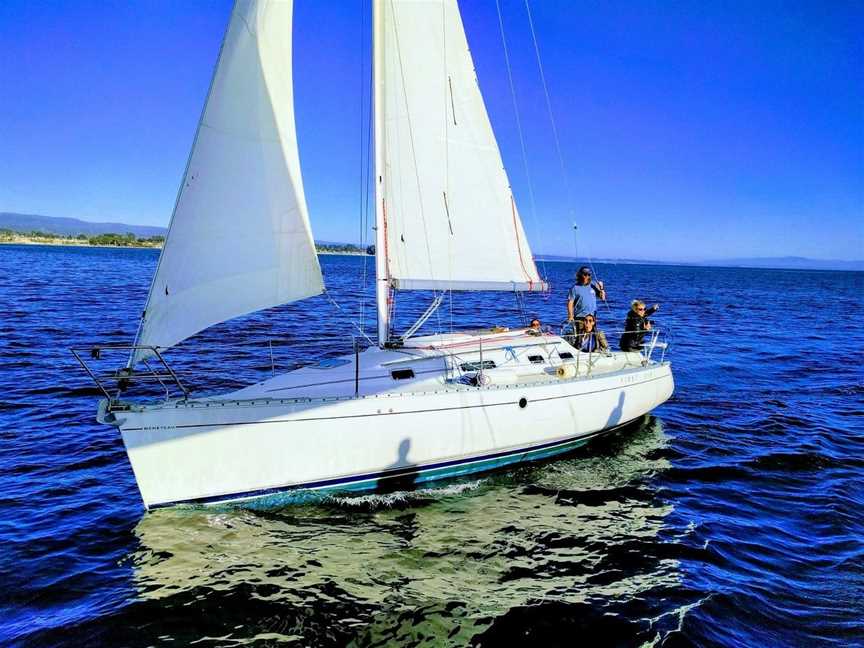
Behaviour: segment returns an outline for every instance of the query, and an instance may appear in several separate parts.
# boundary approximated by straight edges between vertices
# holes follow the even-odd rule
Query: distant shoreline
[[[14,234],[10,236],[0,236],[0,245],[17,245],[63,247],[92,248],[159,250],[163,247],[158,243],[149,243],[145,241],[135,241],[124,245],[94,244],[85,239],[59,237],[43,238]],[[593,262],[599,265],[641,265],[657,267],[683,267],[739,269],[799,271],[803,268],[785,266],[751,265],[741,263],[701,262],[665,262],[648,260],[624,259],[615,260],[605,259],[597,259]],[[353,256],[358,257],[368,256],[364,251],[333,250],[316,246],[317,255]],[[846,272],[862,272],[864,269],[854,267],[809,267],[807,271]],[[541,256],[534,260],[538,263],[555,263],[578,264],[585,261],[562,258],[545,258]]]
[[[32,237],[14,235],[7,238],[0,238],[0,245],[25,245],[59,247],[76,247],[126,249],[162,249],[162,244],[132,243],[127,245],[93,244],[86,240],[55,237],[45,239]],[[355,252],[320,249],[316,247],[316,253],[320,255],[367,256],[364,252],[359,250]]]
[[[0,244],[15,245],[37,245],[57,247],[79,247],[145,249],[161,249],[161,244],[134,243],[126,245],[94,244],[86,240],[59,238],[38,238],[22,236],[13,236],[0,238]]]

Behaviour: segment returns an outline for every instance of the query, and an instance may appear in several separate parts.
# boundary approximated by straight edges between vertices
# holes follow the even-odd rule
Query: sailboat
[[[98,421],[118,427],[146,509],[180,503],[235,502],[281,493],[373,489],[435,480],[558,455],[638,418],[670,398],[674,388],[670,362],[651,358],[662,344],[654,333],[640,352],[581,353],[562,335],[523,328],[440,332],[433,335],[415,335],[448,291],[547,291],[537,269],[484,104],[456,0],[373,0],[374,171],[377,344],[344,356],[310,364],[226,394],[190,395],[163,357],[165,351],[206,328],[238,316],[320,294],[325,289],[307,213],[295,127],[292,70],[292,3],[288,0],[237,0],[232,11],[163,247],[127,366],[114,374],[121,388],[111,391],[96,377],[106,396],[98,405]],[[393,306],[399,292],[432,290],[436,298],[417,323],[400,333],[393,329]],[[123,386],[148,376],[176,385],[182,392],[155,403],[123,397]]]

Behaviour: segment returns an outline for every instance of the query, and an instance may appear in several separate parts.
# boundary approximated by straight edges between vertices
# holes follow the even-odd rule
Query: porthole
[[[526,398],[522,397],[518,402],[519,407],[524,409],[527,405],[528,402]]]
[[[413,369],[403,369],[401,370],[395,370],[391,372],[391,375],[394,380],[400,380],[413,379],[415,376]]]

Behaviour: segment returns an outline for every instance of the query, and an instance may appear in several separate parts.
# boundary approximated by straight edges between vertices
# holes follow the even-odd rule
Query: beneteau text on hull
[[[671,396],[673,383],[669,362],[651,360],[652,350],[662,347],[655,332],[640,353],[582,353],[561,336],[522,329],[467,331],[412,337],[425,318],[399,336],[392,330],[392,310],[397,291],[423,290],[437,293],[427,318],[447,291],[546,291],[534,262],[479,89],[456,0],[374,0],[374,121],[378,346],[280,375],[227,395],[196,397],[188,394],[156,404],[133,402],[106,388],[98,420],[119,427],[146,507],[183,502],[235,501],[295,489],[366,489],[420,482],[555,455],[646,414]],[[175,379],[161,352],[204,329],[237,316],[322,293],[323,284],[308,219],[295,134],[292,73],[292,3],[287,1],[238,0],[234,7],[138,333],[127,367],[115,374],[121,385],[147,377],[138,367],[165,366],[160,379]]]

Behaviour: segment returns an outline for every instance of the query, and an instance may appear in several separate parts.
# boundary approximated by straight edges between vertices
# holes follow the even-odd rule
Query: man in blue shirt
[[[599,281],[592,283],[592,274],[589,267],[581,267],[576,275],[576,282],[571,288],[568,294],[567,308],[568,314],[568,322],[573,323],[577,333],[582,333],[582,323],[587,315],[596,315],[597,305],[597,297],[605,301],[606,295],[603,284]]]

